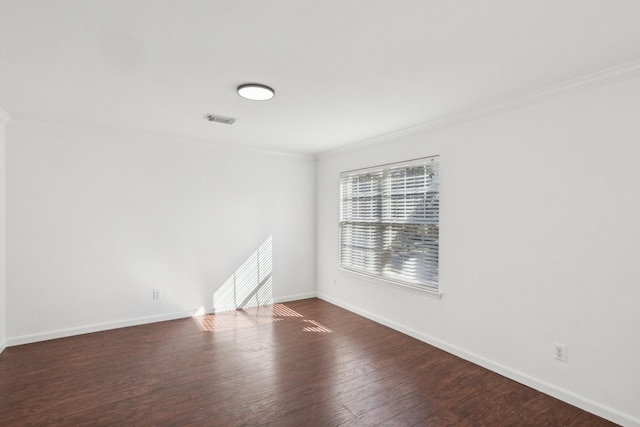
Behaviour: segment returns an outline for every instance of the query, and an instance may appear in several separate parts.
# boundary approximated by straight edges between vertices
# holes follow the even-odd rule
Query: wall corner
[[[8,112],[0,107],[0,354],[6,347],[7,340],[6,337],[6,246],[6,161],[5,152],[6,148],[5,131],[5,126],[11,118]]]

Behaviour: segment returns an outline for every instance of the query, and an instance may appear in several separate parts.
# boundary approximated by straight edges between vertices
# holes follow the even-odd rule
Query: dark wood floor
[[[26,425],[115,426],[224,426],[247,425],[299,426],[444,426],[451,425],[540,426],[608,426],[609,422],[458,358],[412,338],[317,299],[310,299],[284,304],[114,330],[7,348],[0,356],[0,426]]]

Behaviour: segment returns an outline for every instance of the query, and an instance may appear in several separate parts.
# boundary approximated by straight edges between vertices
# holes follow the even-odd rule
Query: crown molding
[[[11,118],[10,114],[7,111],[0,107],[0,125],[4,125],[4,124],[8,123]]]
[[[301,153],[266,149],[245,145],[237,145],[230,142],[211,140],[200,138],[170,134],[158,133],[147,131],[115,127],[104,125],[83,124],[79,123],[43,121],[35,119],[13,118],[11,121],[12,127],[46,130],[54,130],[92,137],[107,137],[140,141],[144,140],[157,142],[162,141],[168,143],[187,143],[202,144],[224,150],[249,153],[279,157],[289,157],[315,161],[315,155],[308,153]]]
[[[317,158],[321,158],[370,146],[389,142],[442,129],[488,116],[522,108],[587,91],[596,88],[639,77],[640,73],[640,59],[588,74],[556,84],[551,85],[492,103],[438,119],[428,121],[421,124],[360,141],[317,154]]]

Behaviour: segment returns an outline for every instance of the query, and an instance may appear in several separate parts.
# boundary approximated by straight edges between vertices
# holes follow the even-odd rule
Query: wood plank
[[[255,425],[292,426],[343,426],[376,425],[401,426],[444,425],[543,425],[608,426],[612,423],[463,360],[415,339],[323,301],[314,298],[284,304],[106,331],[8,348],[0,357],[0,425],[149,426],[201,425],[216,426]]]

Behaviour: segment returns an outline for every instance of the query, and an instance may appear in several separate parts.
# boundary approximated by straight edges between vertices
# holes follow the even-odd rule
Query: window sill
[[[403,283],[366,274],[353,270],[341,267],[338,267],[339,270],[371,282],[406,291],[412,293],[427,296],[436,299],[441,299],[442,293],[423,288],[418,285],[412,285]]]

